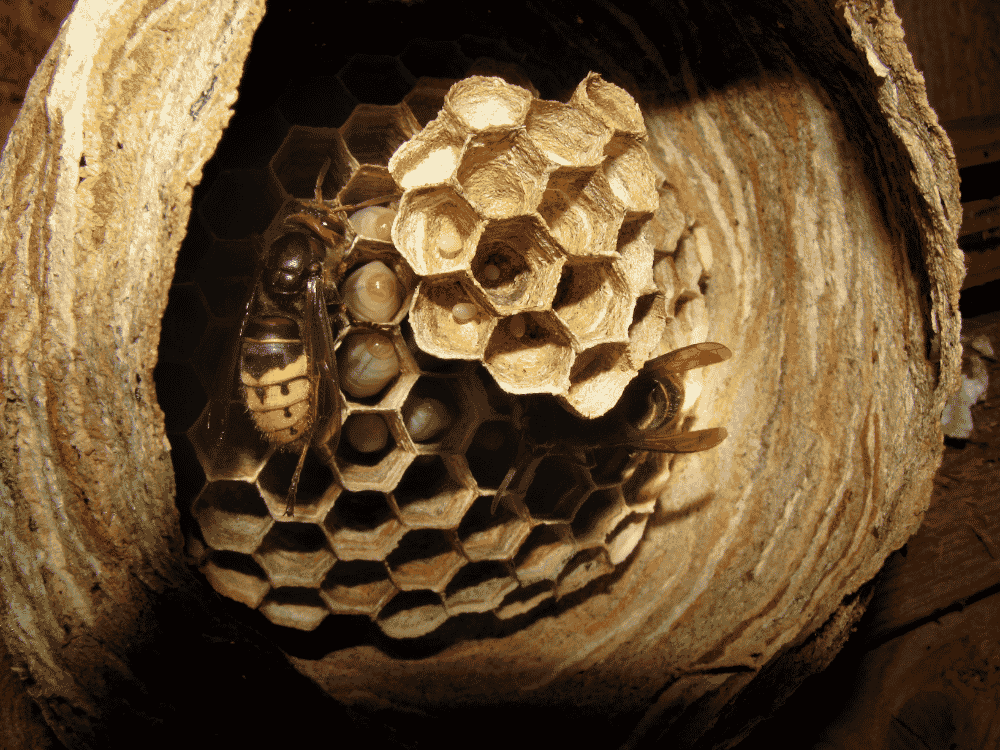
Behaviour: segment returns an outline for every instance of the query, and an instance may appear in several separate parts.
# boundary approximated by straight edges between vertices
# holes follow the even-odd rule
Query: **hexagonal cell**
[[[531,524],[525,519],[520,518],[503,505],[498,506],[496,513],[490,512],[493,501],[492,495],[479,498],[463,518],[458,530],[458,538],[467,558],[472,561],[491,560],[510,560],[531,531]]]
[[[307,452],[295,497],[295,520],[322,518],[332,504],[338,491],[333,473],[328,465],[314,449],[310,448]],[[257,479],[263,496],[273,516],[280,521],[286,519],[285,510],[289,488],[300,458],[300,450],[277,451],[269,458]]]
[[[555,581],[574,554],[576,550],[569,528],[564,525],[553,526],[544,525],[535,527],[514,558],[515,572],[522,585],[527,586],[544,580]]]
[[[533,212],[539,204],[551,165],[522,131],[511,133],[486,133],[474,136],[465,144],[456,175],[464,195],[483,217],[495,219],[511,218]]]
[[[472,207],[449,186],[409,192],[403,196],[392,232],[392,238],[396,247],[414,270],[421,276],[442,274],[467,268],[485,226]]]
[[[267,456],[273,450],[251,421],[243,402],[235,400],[226,400],[217,393],[186,434],[197,454],[199,462],[210,480],[221,479],[240,479],[250,482],[255,480]]]
[[[593,418],[603,415],[617,404],[625,387],[636,376],[636,371],[628,355],[627,344],[614,343],[595,346],[577,355],[570,373],[570,386],[564,400],[571,410],[586,418]]]
[[[413,330],[416,344],[424,352],[442,358],[481,359],[497,319],[479,299],[477,294],[466,289],[460,278],[446,277],[438,279],[425,279],[421,281],[416,293],[411,314]]]
[[[378,198],[385,197],[387,201],[398,197],[399,189],[386,167],[381,165],[363,164],[354,173],[336,196],[337,202],[343,206],[350,206]]]
[[[263,570],[249,555],[232,552],[218,551],[212,553],[207,563],[203,566],[202,571],[215,591],[222,595],[240,602],[254,610],[258,607],[271,587]]]
[[[557,316],[566,326],[575,349],[579,352],[597,344],[628,341],[635,299],[632,295],[625,280],[610,260],[592,262],[569,262],[564,266],[560,282],[552,306]]]
[[[504,390],[511,394],[540,393],[560,394],[567,392],[569,385],[569,375],[573,362],[573,351],[568,336],[552,313],[525,313],[511,316],[500,321],[493,333],[487,346],[485,364],[486,368]]]
[[[478,423],[474,405],[460,377],[424,375],[417,381],[402,409],[403,424],[417,449],[423,453],[462,452],[473,425]]]
[[[602,544],[609,532],[628,514],[619,487],[593,491],[585,502],[578,510],[571,524],[571,529],[580,549]]]
[[[189,364],[161,360],[154,369],[154,378],[157,401],[165,413],[165,429],[172,434],[187,431],[198,419],[208,400],[194,368]]]
[[[603,161],[605,148],[612,136],[612,131],[604,124],[577,107],[553,101],[535,100],[531,105],[525,125],[528,136],[550,162],[560,166],[581,167],[596,167]]]
[[[646,130],[642,113],[632,96],[623,89],[610,82],[604,80],[599,74],[591,73],[577,86],[569,102],[602,122],[615,131],[615,135],[640,139],[646,137]]]
[[[340,297],[351,320],[357,323],[398,324],[407,315],[416,285],[415,276],[404,261],[395,253],[382,249],[386,243],[358,239],[346,262],[348,270],[339,286]]]
[[[382,413],[369,411],[351,413],[344,421],[341,434],[342,438],[338,446],[338,463],[342,462],[351,465],[359,465],[367,468],[379,464],[396,446],[396,440],[389,428],[395,420],[395,412]]]
[[[341,133],[348,148],[360,164],[379,165],[388,165],[390,158],[398,147],[420,131],[421,127],[412,113],[404,103],[391,106],[368,104],[360,104],[355,109],[342,128]]]
[[[640,143],[628,142],[620,143],[613,141],[609,148],[608,156],[604,162],[602,168],[613,193],[625,207],[627,217],[632,218],[654,212],[659,206],[659,195],[656,188],[658,180],[646,148]]]
[[[483,365],[479,364],[475,368],[475,380],[471,381],[479,392],[476,396],[477,402],[482,408],[483,419],[488,416],[486,408],[495,416],[499,418],[510,418],[517,422],[520,418],[521,412],[521,404],[519,400],[499,387],[496,382]],[[485,396],[485,407],[482,401]]]
[[[327,159],[331,162],[322,184],[323,200],[333,200],[340,188],[346,184],[351,175],[357,168],[357,163],[347,149],[338,131],[331,129],[293,126],[281,146],[269,163],[270,173],[277,189],[283,193],[299,199],[314,199],[317,180]]]
[[[406,469],[414,459],[414,455],[403,445],[400,435],[402,429],[399,425],[399,416],[393,412],[391,434],[393,435],[390,448],[373,456],[374,463],[370,465],[356,460],[358,453],[349,449],[342,441],[337,451],[337,467],[340,473],[340,480],[344,487],[352,492],[367,492],[371,490],[385,492],[389,492],[399,481]]]
[[[459,360],[446,360],[426,353],[417,345],[411,323],[412,313],[411,317],[403,320],[399,325],[399,329],[407,348],[417,363],[422,373],[438,375],[445,375],[454,374],[461,371],[469,363]],[[414,306],[416,301],[415,295]]]
[[[621,227],[617,241],[618,258],[615,262],[616,267],[626,280],[633,295],[638,296],[657,293],[658,289],[653,274],[655,252],[649,229],[651,223],[647,220],[631,221]]]
[[[508,595],[501,605],[496,611],[496,615],[502,620],[508,620],[527,613],[536,608],[546,601],[554,599],[555,595],[555,585],[552,581],[544,580],[532,585],[519,588]]]
[[[470,267],[471,275],[498,316],[547,309],[552,303],[564,259],[536,216],[528,216],[509,220],[492,222],[485,228]]]
[[[428,634],[444,623],[448,616],[439,594],[429,591],[403,591],[396,595],[379,613],[376,623],[385,634],[393,638],[415,638]]]
[[[614,571],[614,566],[610,561],[606,550],[601,547],[580,551],[567,565],[565,571],[557,583],[557,597],[560,598],[580,589],[598,578]]]
[[[336,556],[342,561],[358,560],[381,561],[395,548],[399,540],[405,532],[405,528],[394,515],[386,498],[381,492],[343,492],[337,499],[333,509],[323,524]]]
[[[443,107],[445,95],[450,87],[456,82],[455,78],[421,77],[417,81],[414,87],[406,96],[403,101],[410,109],[419,123],[423,127],[436,118]],[[455,163],[457,166],[457,151]]]
[[[439,76],[453,78],[460,78],[471,63],[470,59],[465,56],[456,41],[441,41],[421,38],[410,41],[399,55],[399,59],[412,74],[420,76]],[[424,79],[417,80],[417,88]]]
[[[445,605],[450,615],[487,612],[496,607],[507,594],[519,586],[518,582],[505,565],[497,562],[480,562],[470,564],[461,569],[448,585],[445,591]]]
[[[532,97],[530,92],[520,87],[511,85],[502,79],[477,76],[471,76],[456,83],[449,91],[445,99],[445,109],[469,131],[476,132],[499,130],[508,130],[521,126],[524,122]]]
[[[434,529],[421,529],[407,532],[395,550],[389,554],[386,560],[392,579],[401,590],[408,591],[427,589],[440,592],[463,564],[465,560],[453,547],[448,535],[443,531]]]
[[[313,523],[280,523],[270,530],[255,553],[254,558],[266,572],[274,587],[294,587],[317,588],[334,563],[335,559],[320,528]]]
[[[289,124],[313,127],[332,128],[339,127],[351,113],[357,102],[340,80],[333,76],[311,76],[292,79],[276,102],[277,109]]]
[[[278,205],[269,192],[266,173],[261,170],[226,170],[218,175],[197,208],[199,214],[207,229],[217,238],[234,240],[248,237],[253,233],[263,231],[269,217],[273,215]]]
[[[617,566],[627,558],[635,549],[643,537],[646,526],[650,516],[646,514],[637,514],[633,513],[620,521],[617,525],[608,535],[606,544],[609,558],[611,564]]]
[[[199,525],[205,542],[214,549],[248,553],[255,551],[264,535],[274,523],[256,487],[245,482],[222,480],[208,483],[193,505],[192,513]]]
[[[402,380],[406,393],[416,378],[417,365],[408,355],[401,339],[397,343],[391,333],[361,328],[351,330],[337,348],[340,389],[349,401],[371,406],[384,402]],[[409,379],[404,378],[404,374],[413,374]],[[406,396],[403,392],[400,402]]]
[[[459,419],[452,428],[445,444],[449,449],[453,448],[455,452],[465,454],[470,446],[474,433],[484,421],[492,418],[509,416],[516,420],[520,419],[521,408],[515,399],[498,388],[481,364],[474,365],[470,364],[457,380],[459,403]]]
[[[457,527],[464,513],[472,504],[476,496],[474,489],[470,485],[472,481],[460,456],[421,455],[416,457],[393,492],[393,497],[399,510],[401,520],[410,528],[428,528],[447,529]]]
[[[568,522],[572,519],[594,486],[587,469],[575,461],[564,457],[551,456],[542,460],[536,469],[535,476],[526,493],[524,503],[534,520],[543,523],[561,523]]]
[[[167,307],[162,320],[159,348],[160,357],[178,362],[190,359],[193,355],[207,326],[208,320],[206,305],[197,288],[194,284],[173,285],[169,291]]]
[[[389,160],[388,168],[396,182],[405,190],[445,184],[451,181],[456,172],[467,138],[466,133],[450,118],[440,116],[428,123],[420,133],[399,148]]]
[[[329,612],[315,589],[284,588],[282,589],[272,589],[259,609],[262,614],[274,624],[304,631],[313,631],[329,613]]]
[[[320,590],[320,596],[333,614],[343,614],[375,616],[383,606],[398,590],[389,578],[384,564],[379,562],[359,561],[338,561],[328,575]]]
[[[491,420],[484,423],[478,428],[466,453],[466,458],[471,472],[480,488],[489,489],[498,489],[511,466],[520,442],[520,433],[509,421]]]
[[[349,92],[360,102],[386,105],[398,103],[413,86],[415,80],[395,56],[368,54],[355,54],[337,74]]]
[[[572,256],[597,256],[618,257],[617,238],[625,216],[625,208],[615,196],[602,172],[593,170],[559,170],[550,177],[538,209],[553,236],[563,250]]]

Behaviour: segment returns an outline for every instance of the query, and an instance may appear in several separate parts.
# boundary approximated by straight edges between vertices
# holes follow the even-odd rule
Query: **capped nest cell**
[[[392,638],[425,636],[454,615],[492,613],[502,621],[525,614],[612,572],[637,546],[653,506],[630,477],[651,458],[624,445],[602,451],[595,436],[581,443],[577,432],[618,404],[626,387],[659,350],[665,326],[663,291],[653,283],[655,254],[644,227],[659,203],[635,102],[622,90],[591,74],[567,103],[544,101],[498,77],[471,76],[451,86],[438,113],[421,129],[405,103],[393,106],[359,105],[339,130],[293,126],[268,164],[268,187],[279,209],[260,237],[249,239],[264,270],[246,278],[249,302],[228,306],[229,319],[203,309],[196,289],[178,285],[165,332],[165,352],[199,372],[210,373],[227,339],[240,350],[240,388],[227,394],[223,357],[222,393],[215,393],[186,433],[207,480],[190,507],[197,530],[189,551],[216,591],[256,609],[276,625],[312,631],[329,615],[364,614]],[[311,233],[325,242],[319,285],[336,289],[339,302],[321,320],[303,291],[289,296],[270,268],[297,269]],[[334,380],[308,368],[325,350],[316,326],[330,328],[334,350],[329,359],[339,393],[323,402],[308,389]],[[226,329],[222,346],[199,347],[197,331],[170,323],[183,314]],[[542,394],[558,397],[566,422],[560,435],[539,416],[548,406],[522,402]],[[625,182],[649,195],[617,193],[624,159],[634,173]],[[660,426],[680,424],[672,411]],[[210,227],[215,209],[201,206]]]

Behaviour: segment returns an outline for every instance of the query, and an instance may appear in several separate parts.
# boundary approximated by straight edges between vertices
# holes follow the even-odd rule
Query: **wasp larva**
[[[510,317],[509,322],[509,331],[514,338],[521,338],[525,335],[526,329],[526,324],[523,316],[519,314]]]
[[[389,431],[384,419],[380,414],[365,413],[352,415],[346,422],[343,429],[348,442],[354,449],[362,453],[372,453],[382,450],[388,442]]]
[[[362,236],[387,242],[391,241],[391,228],[397,212],[391,208],[380,206],[372,206],[360,210],[350,216],[349,221],[351,225],[358,234]]]
[[[448,259],[453,258],[458,255],[462,248],[462,238],[455,224],[449,218],[444,218],[439,222],[437,236],[437,245],[439,254],[443,257]]]
[[[378,323],[389,323],[399,310],[402,303],[402,290],[396,276],[389,267],[380,261],[373,261],[361,267],[348,276],[341,288],[341,296],[347,309],[358,319]]]
[[[402,411],[405,425],[407,430],[414,442],[420,443],[429,441],[451,425],[452,419],[450,414],[444,404],[437,399],[416,397],[410,400],[405,404]]]
[[[452,308],[451,312],[455,321],[461,324],[474,320],[478,315],[478,308],[473,303],[457,303]]]
[[[392,343],[387,337],[376,333],[362,333],[348,336],[340,352],[339,363],[340,383],[343,390],[356,398],[363,398],[374,395],[383,389],[400,371],[399,361]]]

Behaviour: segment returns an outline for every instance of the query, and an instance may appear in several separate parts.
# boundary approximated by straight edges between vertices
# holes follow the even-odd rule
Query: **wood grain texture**
[[[80,1],[37,70],[0,162],[2,264],[2,382],[0,524],[4,530],[1,575],[5,602],[4,638],[16,665],[33,680],[31,692],[64,743],[83,746],[91,742],[109,685],[135,682],[126,656],[149,623],[148,607],[155,592],[183,582],[169,451],[152,386],[159,326],[176,252],[189,217],[191,192],[228,119],[250,37],[262,12],[261,3],[148,4]]]
[[[866,640],[875,643],[906,631],[908,627],[987,594],[1000,584],[1000,510],[997,503],[997,491],[1000,486],[1000,451],[997,444],[1000,436],[1000,363],[986,362],[990,385],[985,401],[973,407],[973,433],[962,448],[953,447],[946,449],[940,470],[936,476],[933,499],[919,531],[907,543],[904,554],[899,551],[889,558],[875,588],[872,610],[865,633]],[[993,342],[1000,342],[1000,314],[994,313],[969,320],[964,331],[968,336],[985,335]]]

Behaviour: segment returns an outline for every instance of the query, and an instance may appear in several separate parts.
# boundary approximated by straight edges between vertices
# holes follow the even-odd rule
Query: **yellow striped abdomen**
[[[312,421],[314,408],[312,403],[308,361],[295,322],[287,318],[267,317],[252,321],[244,338],[241,352],[240,377],[245,403],[256,426],[272,444],[282,447],[292,444],[306,433]]]

